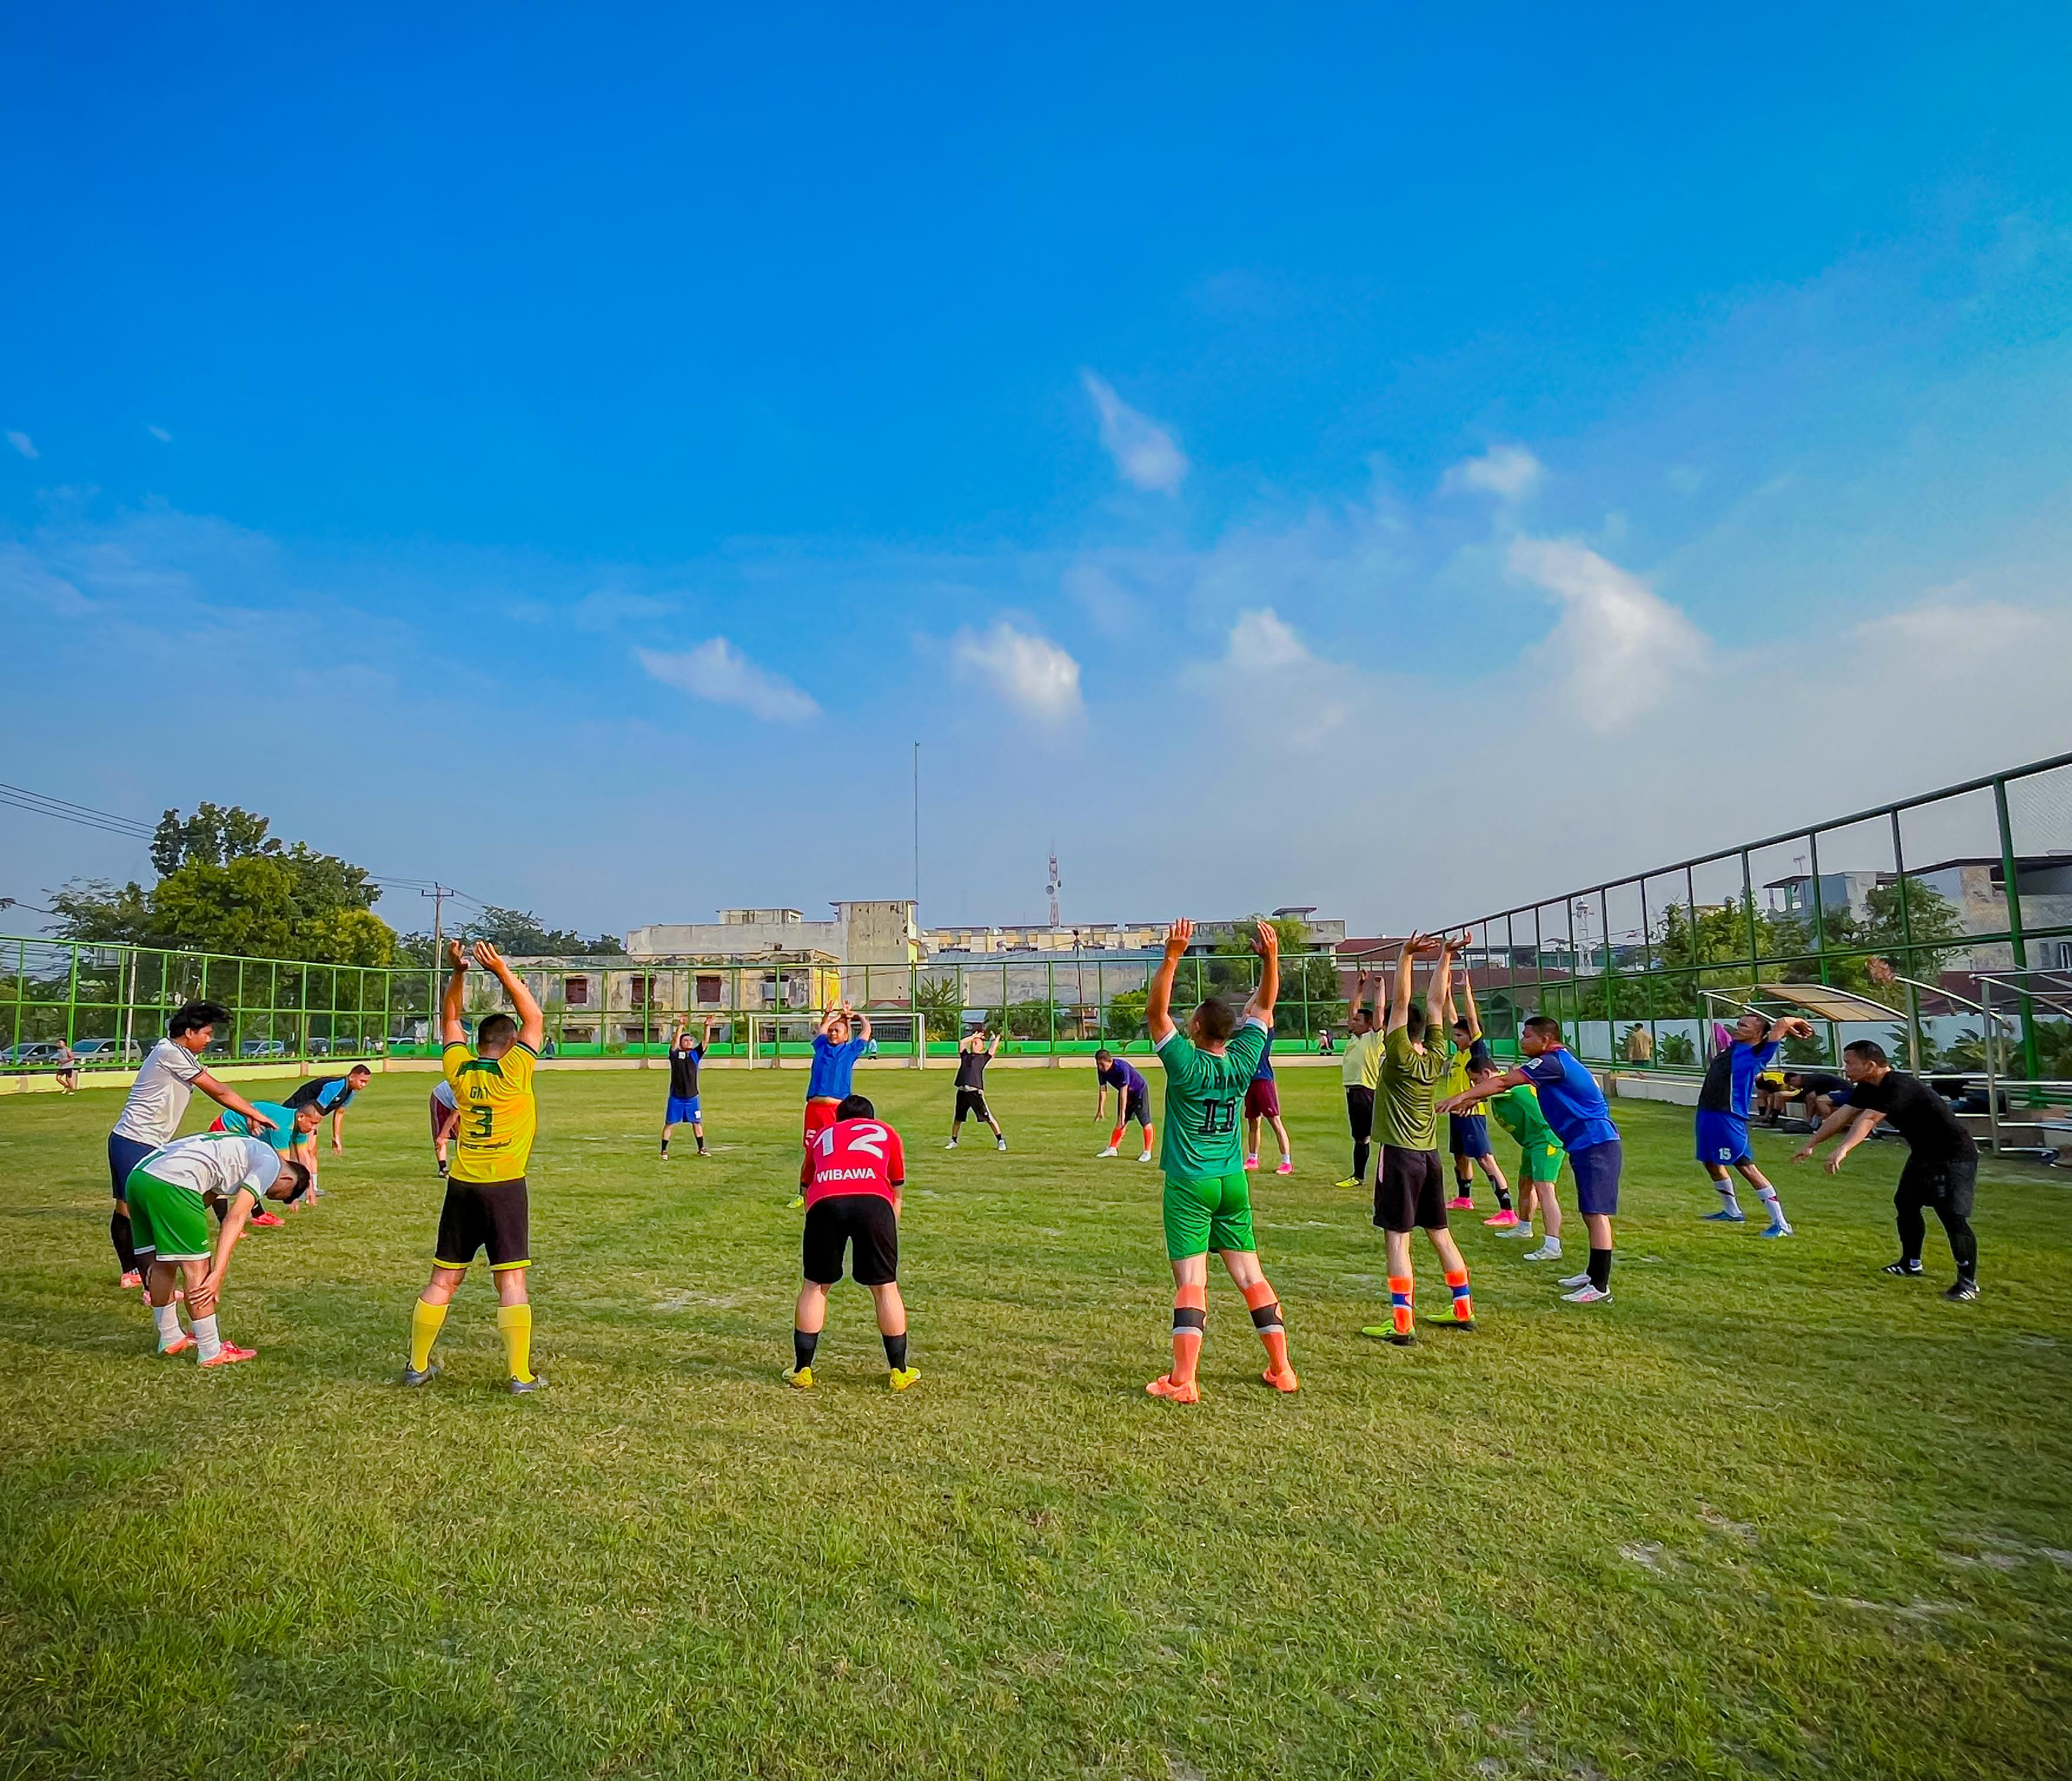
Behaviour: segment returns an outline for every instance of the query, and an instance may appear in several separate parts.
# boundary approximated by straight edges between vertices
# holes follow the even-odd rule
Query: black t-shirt
[[[1975,1143],[1943,1100],[1918,1080],[1901,1071],[1892,1070],[1878,1083],[1863,1081],[1852,1084],[1849,1104],[1859,1111],[1878,1111],[1906,1141],[1914,1154],[1927,1161],[1947,1161],[1975,1152]]]
[[[689,1100],[698,1096],[698,1074],[704,1049],[703,1046],[693,1044],[678,1049],[672,1048],[669,1054],[671,1079],[669,1093],[673,1099]]]
[[[960,1088],[982,1089],[985,1071],[992,1056],[989,1051],[981,1047],[960,1052],[955,1086]]]
[[[327,1115],[348,1105],[356,1093],[347,1076],[325,1076],[311,1079],[299,1085],[282,1103],[292,1110],[313,1103]]]
[[[1797,1089],[1794,1092],[1795,1096],[1815,1095],[1831,1096],[1848,1086],[1844,1079],[1825,1073],[1811,1073],[1802,1076]]]

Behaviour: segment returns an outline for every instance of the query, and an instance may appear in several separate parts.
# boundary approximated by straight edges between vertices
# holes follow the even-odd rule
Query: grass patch
[[[1622,1103],[1629,1170],[1614,1305],[1575,1311],[1520,1248],[1463,1222],[1481,1331],[1400,1353],[1358,1336],[1385,1300],[1380,1242],[1359,1196],[1328,1186],[1346,1164],[1336,1072],[1284,1072],[1299,1173],[1256,1178],[1262,1257],[1285,1306],[1301,1394],[1271,1393],[1240,1298],[1213,1274],[1201,1406],[1178,1410],[1142,1393],[1165,1364],[1169,1291],[1153,1168],[1100,1162],[1089,1071],[996,1071],[989,1088],[1014,1148],[942,1150],[949,1073],[877,1072],[863,1083],[910,1146],[902,1265],[921,1384],[890,1395],[863,1292],[837,1289],[810,1395],[783,1388],[799,1217],[787,1209],[803,1077],[713,1073],[705,1097],[717,1155],[655,1160],[664,1071],[544,1075],[533,1191],[540,1396],[505,1399],[487,1277],[471,1278],[440,1343],[446,1376],[420,1395],[393,1384],[438,1213],[420,1076],[380,1078],[354,1108],[324,1206],[240,1250],[224,1326],[262,1358],[222,1375],[152,1359],[149,1319],[112,1284],[103,1145],[113,1096],[0,1102],[0,1312],[11,1364],[0,1379],[0,1773],[30,1776],[995,1775],[1221,1776],[2062,1775],[2072,1770],[2072,1341],[2064,1178],[1988,1164],[1979,1189],[1982,1302],[1947,1306],[1947,1256],[1931,1226],[1928,1281],[1885,1280],[1897,1146],[1868,1146],[1839,1180],[1782,1166],[1786,1141],[1758,1134],[1801,1235],[1778,1244],[1697,1222],[1716,1202],[1690,1155],[1688,1113]]]

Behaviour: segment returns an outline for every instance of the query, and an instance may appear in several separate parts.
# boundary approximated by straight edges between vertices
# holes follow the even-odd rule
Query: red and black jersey
[[[897,1203],[905,1177],[903,1148],[898,1134],[884,1122],[872,1118],[839,1121],[812,1137],[808,1150],[810,1177],[804,1193],[808,1207],[821,1199],[844,1195],[872,1195]]]

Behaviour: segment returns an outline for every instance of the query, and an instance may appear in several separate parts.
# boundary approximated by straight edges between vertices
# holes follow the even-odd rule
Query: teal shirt
[[[1241,1026],[1222,1055],[1202,1052],[1178,1027],[1157,1048],[1166,1079],[1164,1122],[1161,1132],[1161,1169],[1166,1178],[1184,1179],[1218,1178],[1242,1172],[1244,1157],[1240,1115],[1244,1099],[1266,1047],[1268,1034],[1264,1023],[1250,1018]]]
[[[294,1129],[295,1109],[274,1102],[260,1100],[251,1103],[257,1112],[275,1121],[274,1129],[269,1132],[253,1132],[245,1114],[227,1108],[220,1116],[225,1131],[236,1134],[257,1137],[270,1145],[278,1152],[286,1154],[298,1143],[310,1142],[310,1134],[298,1134]]]

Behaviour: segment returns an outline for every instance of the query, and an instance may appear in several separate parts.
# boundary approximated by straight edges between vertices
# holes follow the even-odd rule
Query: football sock
[[[660,1141],[660,1154],[665,1157],[669,1154],[670,1141],[668,1137],[665,1136]]]
[[[903,1331],[895,1335],[886,1335],[882,1337],[889,1367],[894,1371],[902,1371],[906,1366],[908,1339],[907,1334]]]
[[[1774,1187],[1765,1184],[1758,1188],[1758,1198],[1764,1206],[1773,1224],[1784,1224],[1786,1221],[1778,1195]]]
[[[804,1370],[810,1365],[814,1357],[820,1336],[820,1331],[806,1331],[795,1327],[793,1334],[795,1363],[795,1370]]]
[[[1370,1142],[1366,1140],[1355,1141],[1353,1151],[1352,1175],[1355,1179],[1364,1180],[1371,1152]]]
[[[1292,1164],[1292,1150],[1284,1146],[1281,1152],[1281,1162],[1285,1164]]]
[[[1464,1322],[1472,1321],[1473,1314],[1468,1271],[1464,1268],[1456,1272],[1448,1272],[1445,1277],[1452,1294],[1455,1321]]]
[[[198,1317],[192,1319],[191,1331],[198,1347],[198,1359],[204,1361],[213,1360],[220,1351],[223,1345],[220,1337],[216,1315],[212,1313],[206,1317]]]
[[[706,1154],[707,1148],[704,1134],[700,1131],[694,1133],[697,1148],[700,1154]]]
[[[159,1339],[159,1347],[162,1351],[180,1339],[181,1332],[177,1306],[170,1302],[166,1306],[152,1307]]]
[[[1388,1280],[1391,1298],[1392,1329],[1396,1335],[1412,1334],[1414,1279],[1410,1276],[1391,1276]]]
[[[1109,1141],[1110,1147],[1119,1149],[1124,1133],[1124,1125],[1120,1122],[1111,1132]]]
[[[1493,1188],[1501,1211],[1514,1211],[1512,1198],[1507,1187],[1501,1183],[1496,1183]]]
[[[120,1209],[111,1211],[109,1227],[111,1240],[117,1256],[121,1272],[125,1274],[138,1270],[138,1264],[132,1241],[133,1229],[130,1218]]]
[[[1610,1248],[1599,1248],[1593,1246],[1589,1251],[1587,1270],[1589,1283],[1602,1292],[1608,1291],[1613,1263],[1614,1252]]]
[[[497,1314],[497,1326],[504,1345],[508,1376],[521,1383],[531,1381],[532,1376],[528,1363],[532,1328],[532,1314],[529,1303],[500,1306]]]
[[[1194,1379],[1203,1339],[1206,1319],[1206,1291],[1203,1285],[1178,1285],[1175,1291],[1172,1342],[1174,1358],[1170,1376],[1175,1384],[1186,1384]]]
[[[1730,1182],[1723,1181],[1714,1183],[1723,1201],[1723,1209],[1731,1213],[1739,1214],[1741,1210],[1738,1204],[1736,1190]]]
[[[430,1303],[421,1298],[413,1302],[409,1349],[409,1364],[413,1372],[421,1372],[429,1366],[432,1348],[449,1310],[446,1303]]]
[[[1277,1372],[1286,1372],[1289,1367],[1286,1334],[1280,1306],[1271,1285],[1264,1280],[1243,1290],[1256,1327],[1267,1351],[1272,1370]]]

